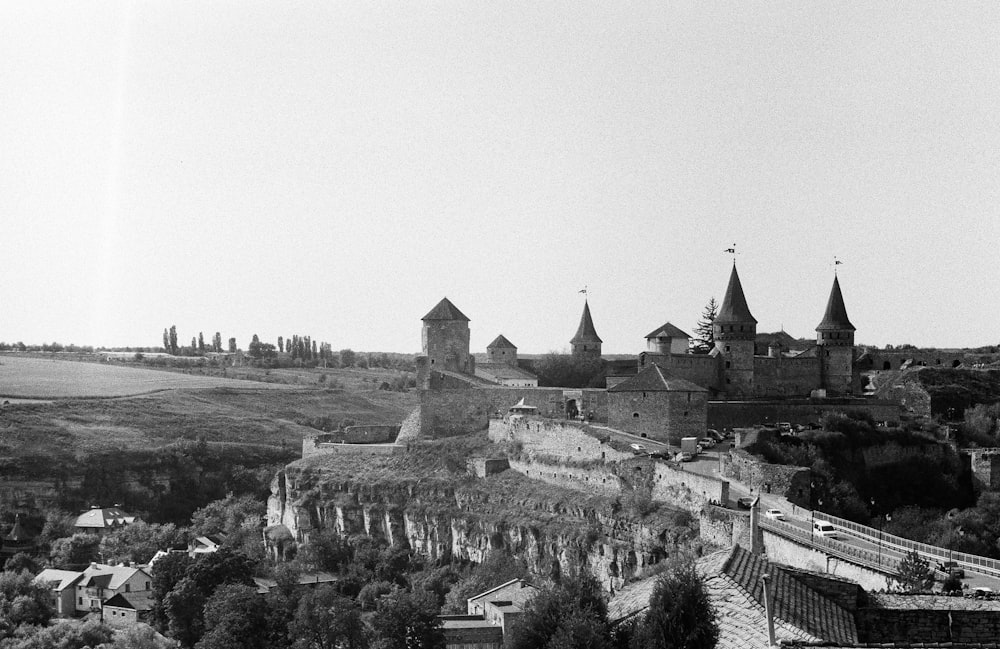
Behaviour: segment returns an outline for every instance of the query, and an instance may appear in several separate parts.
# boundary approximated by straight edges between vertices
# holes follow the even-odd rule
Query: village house
[[[124,512],[119,506],[106,508],[94,507],[77,517],[74,526],[78,531],[97,534],[103,534],[112,530],[135,522],[137,518]]]

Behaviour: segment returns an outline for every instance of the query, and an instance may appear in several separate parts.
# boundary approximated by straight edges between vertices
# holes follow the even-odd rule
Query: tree
[[[238,351],[236,339],[235,337],[231,337],[228,342],[228,349],[230,353],[235,353]]]
[[[704,309],[701,318],[696,325],[694,330],[695,336],[691,342],[692,352],[704,354],[710,352],[714,345],[714,322],[716,318],[718,309],[718,305],[713,296]]]
[[[354,351],[348,348],[340,350],[340,359],[342,367],[349,367],[353,366],[356,360],[356,355]]]
[[[523,559],[514,556],[505,550],[490,550],[483,562],[474,569],[469,576],[459,581],[448,593],[445,601],[444,610],[449,613],[462,614],[467,610],[467,599],[498,585],[514,579],[527,577],[529,573],[527,566]]]
[[[165,352],[169,353],[171,349],[170,342],[169,333],[166,327],[163,332],[163,347]]]
[[[178,351],[177,336],[176,326],[172,325],[169,330],[169,353],[176,355]]]
[[[607,607],[599,583],[587,572],[576,576],[564,578],[560,583],[544,589],[527,603],[522,614],[512,627],[510,637],[505,639],[505,649],[564,649],[570,647],[579,647],[589,649],[604,649],[610,647],[611,633],[607,618]]]
[[[282,336],[278,336],[278,341],[277,339],[278,346],[278,350],[280,353],[284,353],[284,340]]]
[[[53,542],[49,557],[53,565],[60,568],[74,569],[83,567],[99,558],[98,548],[99,550],[100,537],[94,534],[78,532],[69,537],[61,538]]]
[[[204,606],[204,621],[206,634],[195,645],[197,649],[265,649],[270,646],[268,634],[268,612],[265,600],[257,594],[255,587],[241,584],[223,584],[214,591]]]
[[[34,583],[32,574],[26,571],[16,572],[6,570],[0,574],[0,638],[6,631],[10,631],[20,625],[46,625],[53,614],[50,594],[46,586]]]
[[[213,351],[220,353],[222,352],[222,340],[220,332],[216,332],[213,339]]]
[[[176,644],[160,636],[150,627],[144,624],[138,625],[129,627],[116,637],[114,642],[109,649],[172,649]]]
[[[203,332],[199,332],[198,337],[197,344],[197,348],[199,353],[204,354],[206,350],[204,341]]]
[[[161,632],[166,631],[169,620],[164,604],[166,597],[184,576],[189,566],[194,561],[185,553],[169,553],[155,562],[155,567],[152,572],[152,600],[151,616],[153,623]]]
[[[380,598],[377,609],[371,621],[372,627],[376,640],[375,645],[380,649],[445,649],[445,640],[437,616],[439,611],[432,594],[421,591],[410,592],[399,590]]]
[[[112,641],[113,633],[112,628],[96,620],[90,620],[81,624],[75,620],[60,620],[52,626],[46,627],[39,627],[22,635],[18,639],[4,643],[4,649],[83,649],[92,647],[105,646]]]
[[[693,562],[682,559],[675,561],[659,578],[649,602],[649,608],[636,627],[631,643],[632,649],[713,649],[718,639],[719,632],[714,612],[704,585],[696,571]]]
[[[915,550],[908,553],[898,565],[898,574],[890,579],[890,589],[905,593],[915,593],[930,592],[933,588],[935,582],[933,573],[927,560],[922,558]]]
[[[300,598],[294,616],[289,626],[289,637],[294,638],[293,649],[361,649],[366,646],[361,612],[354,602],[338,594],[334,588],[327,584],[314,589],[310,589]]]
[[[160,550],[183,545],[186,533],[170,523],[162,525],[137,521],[132,524],[115,529],[101,538],[99,548],[104,561],[110,564],[116,564],[125,562],[146,563]]]

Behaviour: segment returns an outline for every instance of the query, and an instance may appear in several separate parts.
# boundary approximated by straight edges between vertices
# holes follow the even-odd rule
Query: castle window
[[[691,394],[689,391],[687,394],[687,401],[690,402],[691,400]]]
[[[728,369],[731,367],[731,363],[730,361],[726,361],[725,364],[725,368]]]
[[[634,419],[638,419],[639,417],[639,413],[637,412],[633,412],[632,416]]]
[[[728,345],[725,346],[725,351],[728,352],[730,351],[730,346]]]
[[[689,415],[689,411],[684,411],[684,413],[683,413],[685,417]]]
[[[731,379],[729,378],[727,378],[726,381],[727,384],[731,384]]]

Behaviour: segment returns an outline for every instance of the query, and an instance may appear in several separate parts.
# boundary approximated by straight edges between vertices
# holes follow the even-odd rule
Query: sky
[[[759,330],[811,337],[823,314],[836,267],[858,343],[958,347],[1000,343],[1000,118],[1000,3],[604,2],[209,2],[4,2],[0,12],[0,342],[159,346],[164,328],[175,324],[181,341],[218,331],[245,348],[254,333],[267,342],[298,333],[354,350],[420,352],[420,319],[445,295],[470,318],[474,353],[502,333],[525,354],[567,350],[587,295],[606,354],[641,352],[645,334],[667,321],[691,333],[710,297],[721,301],[734,258],[724,251],[736,243],[736,265]]]

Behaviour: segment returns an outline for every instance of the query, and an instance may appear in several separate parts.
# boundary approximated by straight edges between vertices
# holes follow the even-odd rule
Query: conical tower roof
[[[25,542],[30,540],[31,538],[24,529],[20,521],[20,514],[16,515],[14,526],[11,531],[6,535],[5,539],[11,541]]]
[[[501,334],[488,345],[486,349],[497,349],[501,348],[512,349],[517,349],[517,347]]]
[[[758,323],[749,310],[735,264],[734,264],[723,301],[715,319],[715,323]]]
[[[835,275],[833,286],[828,301],[823,319],[820,324],[816,327],[816,331],[823,331],[846,330],[855,331],[855,327],[850,321],[847,314],[838,278]]]
[[[570,342],[571,344],[584,343],[599,343],[603,342],[597,334],[594,326],[589,308],[589,304],[586,300],[578,329]]]
[[[445,297],[426,315],[421,320],[456,320],[469,321],[469,318],[460,311]]]

